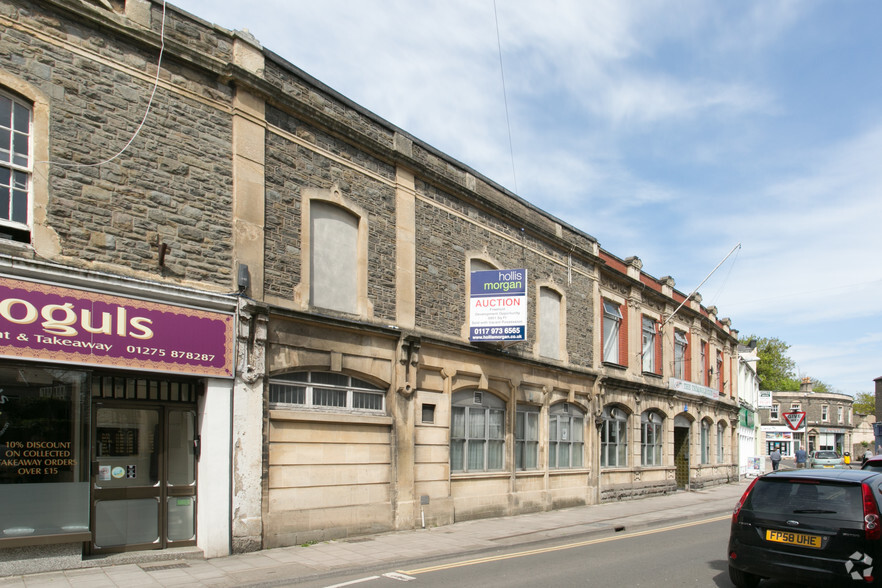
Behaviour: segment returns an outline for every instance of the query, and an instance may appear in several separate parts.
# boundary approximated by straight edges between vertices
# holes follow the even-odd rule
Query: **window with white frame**
[[[451,470],[455,472],[469,472],[496,471],[504,469],[505,402],[492,394],[480,391],[470,390],[454,394],[451,411],[450,448],[450,460]]]
[[[718,464],[724,463],[724,451],[725,425],[722,421],[717,424],[716,437],[716,460]]]
[[[642,465],[647,466],[653,466],[662,465],[662,451],[663,447],[662,440],[662,416],[653,410],[642,412],[641,419],[641,453]]]
[[[841,424],[842,422],[843,424],[843,417],[844,411],[842,406],[838,406],[837,409],[837,422]]]
[[[551,407],[549,411],[549,468],[581,468],[584,464],[584,411],[568,403],[560,403]]]
[[[800,411],[800,404],[795,402],[791,404],[790,412],[796,412]]]
[[[351,313],[358,313],[359,274],[359,217],[332,203],[320,200],[311,200],[309,204],[310,208],[310,304],[317,307]]]
[[[32,222],[32,130],[33,108],[30,103],[0,90],[0,238],[26,243],[30,243],[30,234]]]
[[[539,317],[539,354],[543,357],[554,359],[561,359],[561,294],[549,288],[541,287],[540,292]]]
[[[674,377],[678,379],[686,379],[687,377],[685,369],[686,364],[688,340],[684,331],[674,330]]]
[[[824,423],[829,421],[829,406],[827,405],[822,405],[821,410],[821,419]]]
[[[699,369],[699,378],[698,380],[701,385],[709,386],[708,363],[707,349],[708,345],[706,341],[701,341],[699,346],[700,350]]]
[[[521,470],[538,469],[539,425],[539,408],[529,406],[518,406],[516,413],[515,440],[515,453],[516,469]]]
[[[303,408],[313,410],[349,411],[385,414],[385,391],[367,382],[345,374],[322,372],[297,372],[272,376],[269,381],[269,400],[271,408]]]
[[[700,427],[700,432],[701,464],[708,464],[710,456],[710,422],[703,420]]]
[[[602,416],[601,439],[601,467],[627,467],[627,446],[628,442],[627,427],[628,414],[620,408],[612,407],[606,407],[603,411]]]
[[[603,307],[603,362],[616,363],[620,363],[619,352],[621,331],[621,327],[623,320],[623,316],[619,305],[611,301],[605,299],[602,301]]]
[[[648,373],[656,373],[656,339],[657,335],[656,330],[656,321],[650,317],[644,316],[642,319],[642,371]]]

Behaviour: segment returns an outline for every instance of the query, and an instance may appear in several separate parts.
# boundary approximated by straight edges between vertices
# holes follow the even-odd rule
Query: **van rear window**
[[[782,479],[761,479],[750,494],[744,508],[757,512],[772,512],[782,514],[809,514],[813,516],[846,520],[861,520],[863,516],[862,494],[860,485],[849,484],[813,483]]]

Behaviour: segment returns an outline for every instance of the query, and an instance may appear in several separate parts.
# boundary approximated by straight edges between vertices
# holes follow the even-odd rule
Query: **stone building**
[[[0,573],[87,565],[90,557],[124,551],[191,549],[207,557],[368,533],[625,499],[735,481],[738,477],[737,333],[717,309],[677,290],[672,277],[650,277],[637,257],[618,258],[595,240],[333,91],[242,32],[221,29],[164,3],[145,0],[0,0],[0,160],[0,271],[0,534]],[[494,299],[475,294],[482,288],[513,288]]]
[[[812,383],[810,378],[803,378],[799,391],[772,391],[772,408],[759,410],[765,455],[771,452],[773,448],[778,448],[784,457],[791,457],[797,448],[801,447],[807,451],[822,450],[835,450],[841,454],[852,451],[854,423],[852,407],[854,399],[851,395],[835,393],[817,393],[812,391]],[[792,428],[787,421],[784,413],[801,412],[805,413],[804,422],[796,429]]]

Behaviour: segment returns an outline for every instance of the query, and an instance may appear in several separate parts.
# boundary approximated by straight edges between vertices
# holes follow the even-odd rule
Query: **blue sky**
[[[882,3],[874,0],[829,1],[573,0],[268,0],[252,3],[229,0],[179,0],[175,5],[226,29],[251,31],[263,45],[366,108],[599,240],[602,247],[620,257],[639,256],[645,271],[656,277],[673,276],[678,290],[689,294],[739,242],[741,246],[700,289],[704,305],[715,305],[741,334],[776,337],[788,343],[800,376],[816,377],[843,393],[873,392],[873,379],[882,376],[882,40]]]

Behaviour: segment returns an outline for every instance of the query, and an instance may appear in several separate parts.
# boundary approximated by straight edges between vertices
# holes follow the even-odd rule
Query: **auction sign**
[[[471,273],[470,310],[470,341],[482,342],[503,341],[526,341],[527,309],[527,269],[507,269],[504,270],[476,271]]]
[[[85,364],[107,367],[145,370],[214,377],[233,377],[233,315],[145,301],[51,285],[9,279],[0,277],[0,355],[9,358]]]

